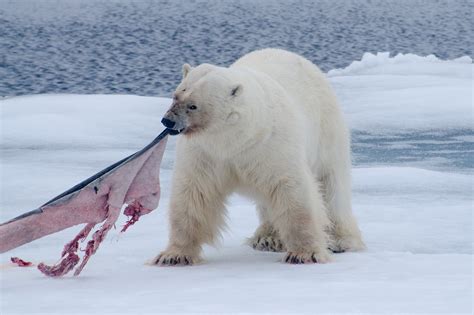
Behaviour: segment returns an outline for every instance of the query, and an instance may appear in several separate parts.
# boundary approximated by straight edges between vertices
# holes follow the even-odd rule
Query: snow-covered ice
[[[401,129],[422,130],[456,128],[472,128],[472,59],[466,56],[450,61],[441,60],[432,55],[424,57],[408,54],[401,54],[390,58],[388,53],[379,53],[375,55],[366,52],[361,61],[355,61],[346,68],[330,70],[328,74],[333,84],[337,88],[353,130],[395,132]]]
[[[71,313],[182,313],[186,312],[241,313],[472,313],[472,202],[473,184],[471,167],[456,167],[448,158],[440,169],[420,151],[416,161],[407,165],[402,159],[383,164],[376,155],[372,162],[356,163],[353,170],[354,209],[368,247],[367,252],[335,254],[332,263],[321,265],[289,265],[278,262],[283,254],[257,252],[243,244],[258,225],[252,201],[233,195],[228,202],[228,227],[218,248],[206,247],[204,252],[205,262],[197,266],[160,268],[144,264],[166,246],[168,233],[167,212],[175,139],[169,142],[162,166],[162,197],[159,208],[143,218],[123,235],[113,231],[79,277],[47,278],[34,268],[18,268],[9,263],[9,257],[16,256],[35,262],[54,263],[59,257],[62,247],[80,228],[73,228],[41,239],[0,256],[1,314],[28,313],[60,314]],[[36,207],[95,172],[145,145],[162,130],[160,118],[170,103],[170,99],[119,95],[37,95],[0,100],[1,120],[1,182],[0,221],[4,221]],[[387,150],[414,148],[421,141],[436,148],[448,141],[455,143],[454,153],[471,151],[462,146],[472,142],[472,61],[466,57],[452,61],[409,55],[390,57],[386,54],[368,55],[345,69],[331,70],[328,75],[340,99],[360,150],[374,146],[363,141],[376,135],[396,139]],[[449,140],[406,140],[402,135],[423,132],[442,133],[448,130],[461,130]]]

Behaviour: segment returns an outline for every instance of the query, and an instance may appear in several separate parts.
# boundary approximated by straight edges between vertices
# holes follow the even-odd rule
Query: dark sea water
[[[447,130],[439,130],[408,132],[401,132],[398,134],[374,134],[362,132],[352,132],[352,148],[353,164],[359,166],[368,166],[399,165],[446,171],[451,171],[472,173],[474,169],[474,129],[451,129]]]
[[[0,96],[46,93],[111,93],[168,96],[180,80],[182,63],[187,62],[195,65],[206,62],[227,66],[247,52],[266,47],[279,47],[299,53],[316,63],[325,71],[339,67],[343,67],[360,58],[364,52],[414,53],[421,55],[434,54],[444,59],[472,54],[472,19],[473,1],[401,0],[342,0],[338,1],[328,0],[300,1],[290,0],[220,0],[131,1],[83,0],[0,0]]]

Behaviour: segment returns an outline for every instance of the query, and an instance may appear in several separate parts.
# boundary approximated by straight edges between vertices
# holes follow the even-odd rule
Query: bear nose
[[[167,118],[163,118],[161,121],[161,122],[165,127],[169,128],[173,128],[175,125],[177,123]]]

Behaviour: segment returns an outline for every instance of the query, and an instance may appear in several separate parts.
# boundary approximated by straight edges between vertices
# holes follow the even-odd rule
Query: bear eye
[[[193,104],[191,105],[190,106],[189,104],[188,109],[192,110],[196,110],[197,108],[197,106]]]

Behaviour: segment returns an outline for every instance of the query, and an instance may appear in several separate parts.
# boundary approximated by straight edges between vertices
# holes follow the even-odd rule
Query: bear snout
[[[173,121],[165,117],[165,118],[162,119],[161,122],[166,128],[173,128],[175,126],[176,122]]]

